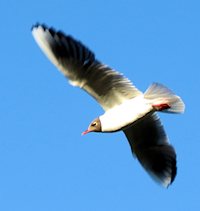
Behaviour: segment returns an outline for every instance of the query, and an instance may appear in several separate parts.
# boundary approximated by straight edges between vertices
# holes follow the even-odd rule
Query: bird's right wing
[[[48,27],[44,25],[35,25],[32,29],[32,33],[36,41],[42,50],[51,61],[69,80],[72,85],[77,86],[83,89],[96,99],[100,103],[104,110],[108,110],[116,105],[120,104],[124,101],[128,99],[133,98],[141,94],[141,92],[133,86],[131,82],[121,74],[115,71],[107,66],[96,60],[95,55],[86,47],[80,42],[76,40],[70,36],[68,36],[61,32]]]
[[[162,125],[158,117],[155,113],[150,113],[150,114],[138,120],[135,124],[124,130],[124,132],[128,140],[132,150],[133,154],[135,154],[139,161],[142,165],[152,177],[154,179],[163,185],[163,186],[168,187],[173,181],[176,175],[177,168],[176,167],[176,154],[174,148],[169,143],[166,135]]]

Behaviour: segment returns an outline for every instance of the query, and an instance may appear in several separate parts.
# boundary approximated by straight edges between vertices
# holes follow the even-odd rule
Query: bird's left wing
[[[168,187],[173,181],[176,175],[177,168],[176,167],[176,154],[174,148],[169,144],[168,139],[166,135],[162,125],[158,117],[155,113],[151,113],[137,121],[135,124],[124,130],[124,132],[128,140],[131,147],[132,153],[135,154],[139,161],[142,165],[152,177],[154,179],[163,185],[163,186]]]
[[[68,36],[61,32],[48,27],[44,25],[36,25],[32,27],[32,33],[36,41],[46,55],[57,68],[68,78],[70,83],[75,86],[78,86],[83,89],[96,99],[100,104],[104,110],[108,110],[116,105],[120,104],[127,99],[134,98],[142,93],[134,87],[130,81],[121,74],[98,61],[95,57],[94,53],[91,51],[80,42],[76,40],[70,36]]]

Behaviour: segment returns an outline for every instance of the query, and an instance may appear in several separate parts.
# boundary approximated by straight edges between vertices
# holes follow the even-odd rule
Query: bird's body
[[[154,109],[152,107],[148,102],[148,100],[145,100],[143,94],[140,95],[134,98],[127,100],[123,103],[112,108],[104,113],[103,115],[99,116],[99,118],[101,122],[102,128],[102,132],[112,132],[120,130],[133,123],[141,118]]]
[[[37,24],[32,29],[32,33],[36,41],[43,51],[56,67],[68,78],[70,83],[83,89],[99,102],[105,112],[94,120],[83,134],[90,132],[113,132],[121,130],[125,133],[131,147],[132,153],[135,154],[142,165],[152,177],[166,187],[172,183],[176,175],[176,154],[174,149],[169,143],[167,136],[155,111],[160,111],[172,113],[180,113],[184,111],[184,104],[182,100],[170,90],[161,84],[153,83],[144,94],[136,88],[128,79],[118,72],[98,61],[92,51],[91,51],[80,42],[71,37],[44,25]]]

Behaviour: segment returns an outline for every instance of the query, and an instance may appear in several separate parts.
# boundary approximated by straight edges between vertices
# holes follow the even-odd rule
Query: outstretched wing
[[[63,33],[59,31],[55,31],[53,28],[49,28],[44,25],[35,25],[32,29],[32,33],[36,41],[42,50],[56,67],[67,77],[72,85],[77,86],[83,89],[96,99],[100,103],[104,110],[108,110],[116,105],[120,104],[125,100],[136,97],[142,93],[136,89],[128,79],[121,74],[117,72],[95,59],[95,55],[86,47],[80,42],[76,40],[70,36],[67,36]]]
[[[176,167],[176,154],[174,149],[169,143],[166,135],[164,130],[158,117],[155,113],[152,113],[139,120],[135,124],[128,128],[124,130],[124,132],[128,140],[132,150],[133,154],[135,154],[139,161],[142,165],[153,178],[164,186],[167,187],[172,183],[176,175],[177,168]]]

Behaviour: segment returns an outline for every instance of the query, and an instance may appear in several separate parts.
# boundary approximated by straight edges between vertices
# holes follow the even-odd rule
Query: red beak
[[[87,130],[81,133],[83,134],[80,135],[85,135],[90,132],[87,128]]]

